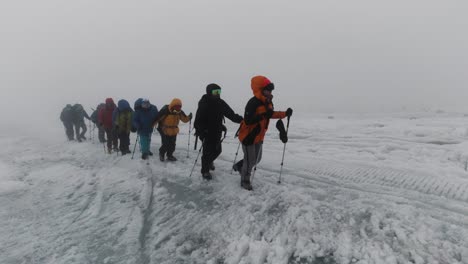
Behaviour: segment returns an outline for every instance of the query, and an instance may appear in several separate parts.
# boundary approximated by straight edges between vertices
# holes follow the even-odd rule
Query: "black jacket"
[[[225,116],[233,122],[239,123],[243,120],[242,116],[236,114],[226,102],[220,98],[205,94],[199,101],[194,123],[194,127],[196,130],[197,135],[201,136],[202,135],[209,137],[215,137],[219,138],[223,130],[223,120]]]

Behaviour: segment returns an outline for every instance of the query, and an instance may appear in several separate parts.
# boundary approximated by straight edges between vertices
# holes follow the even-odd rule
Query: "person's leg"
[[[118,151],[119,150],[118,145],[119,136],[118,135],[118,131],[115,129],[111,129],[112,143],[112,144],[114,151]]]
[[[67,137],[69,140],[73,140],[74,139],[74,135],[73,124],[70,122],[63,122],[65,129],[65,130]]]
[[[127,153],[131,153],[129,147],[130,149],[130,133],[126,133],[125,131],[124,135],[123,140],[122,138],[124,148],[124,152]],[[121,143],[122,145],[122,142]]]
[[[161,147],[159,149],[159,156],[161,161],[164,161],[166,152],[167,152],[167,136],[161,131],[159,131],[161,138]]]
[[[75,129],[75,133],[77,141],[80,142],[82,141],[80,135],[80,124],[78,122],[74,122],[73,124]]]
[[[203,142],[203,146],[202,165],[201,171],[203,175],[203,173],[208,173],[209,171],[210,165],[214,160],[216,156],[217,158],[217,152],[216,148],[217,146],[217,142],[212,141],[205,139],[205,142]]]
[[[98,125],[97,124],[98,130],[98,137],[100,142],[102,143],[106,142],[105,135],[105,131],[103,127]]]
[[[112,146],[113,132],[111,128],[105,128],[105,130],[106,136],[108,140],[107,141],[107,147],[109,154],[112,150]]]
[[[80,134],[80,138],[86,140],[86,139],[85,135],[87,131],[87,127],[83,119],[81,122],[80,120],[80,124],[81,130],[82,130]]]
[[[126,151],[126,147],[125,143],[126,145],[125,139],[126,133],[124,132],[119,132],[118,135],[120,145],[119,143],[119,149],[122,154],[126,154],[124,152]]]
[[[145,159],[148,157],[149,147],[149,136],[147,135],[140,134],[139,138],[140,140],[140,147],[142,155],[142,158]]]
[[[167,140],[167,153],[168,159],[172,160],[170,161],[174,161],[178,160],[173,156],[173,154],[175,150],[176,144],[176,140],[177,136],[168,136],[166,140]]]

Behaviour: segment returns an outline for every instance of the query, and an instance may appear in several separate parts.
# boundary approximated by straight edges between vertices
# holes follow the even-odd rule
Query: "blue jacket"
[[[156,120],[157,115],[158,111],[157,107],[151,104],[150,108],[148,109],[143,109],[141,106],[141,99],[138,99],[135,103],[135,111],[133,117],[133,127],[137,130],[138,134],[145,135],[151,135],[153,131],[153,124]]]

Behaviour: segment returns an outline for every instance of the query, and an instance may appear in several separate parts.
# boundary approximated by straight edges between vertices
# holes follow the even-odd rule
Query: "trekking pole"
[[[241,143],[240,140],[236,151],[235,156],[233,163],[233,166],[232,166],[230,174],[232,174],[233,170],[238,154],[240,147]]]
[[[286,144],[285,142],[284,145],[282,157],[280,172],[278,183],[279,185],[281,182],[281,178],[283,166],[285,152]],[[288,116],[287,121],[286,136],[288,133],[290,119],[290,116]]]
[[[189,126],[188,141],[187,156],[188,159],[189,157],[190,141],[191,127],[191,118],[189,122]]]
[[[199,150],[195,161],[193,166],[189,177],[191,177],[196,164],[198,160],[200,154],[203,148],[204,144],[203,143]]]
[[[138,143],[139,135],[138,133],[137,135],[134,147],[131,159],[133,160],[136,147],[137,143]]]

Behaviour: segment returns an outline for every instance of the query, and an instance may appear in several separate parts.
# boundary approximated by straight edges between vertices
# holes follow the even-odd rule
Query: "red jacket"
[[[112,117],[113,112],[116,107],[116,106],[112,98],[107,98],[106,101],[106,106],[100,109],[98,115],[98,120],[99,124],[103,124],[101,125],[106,129],[111,129],[113,128]]]

